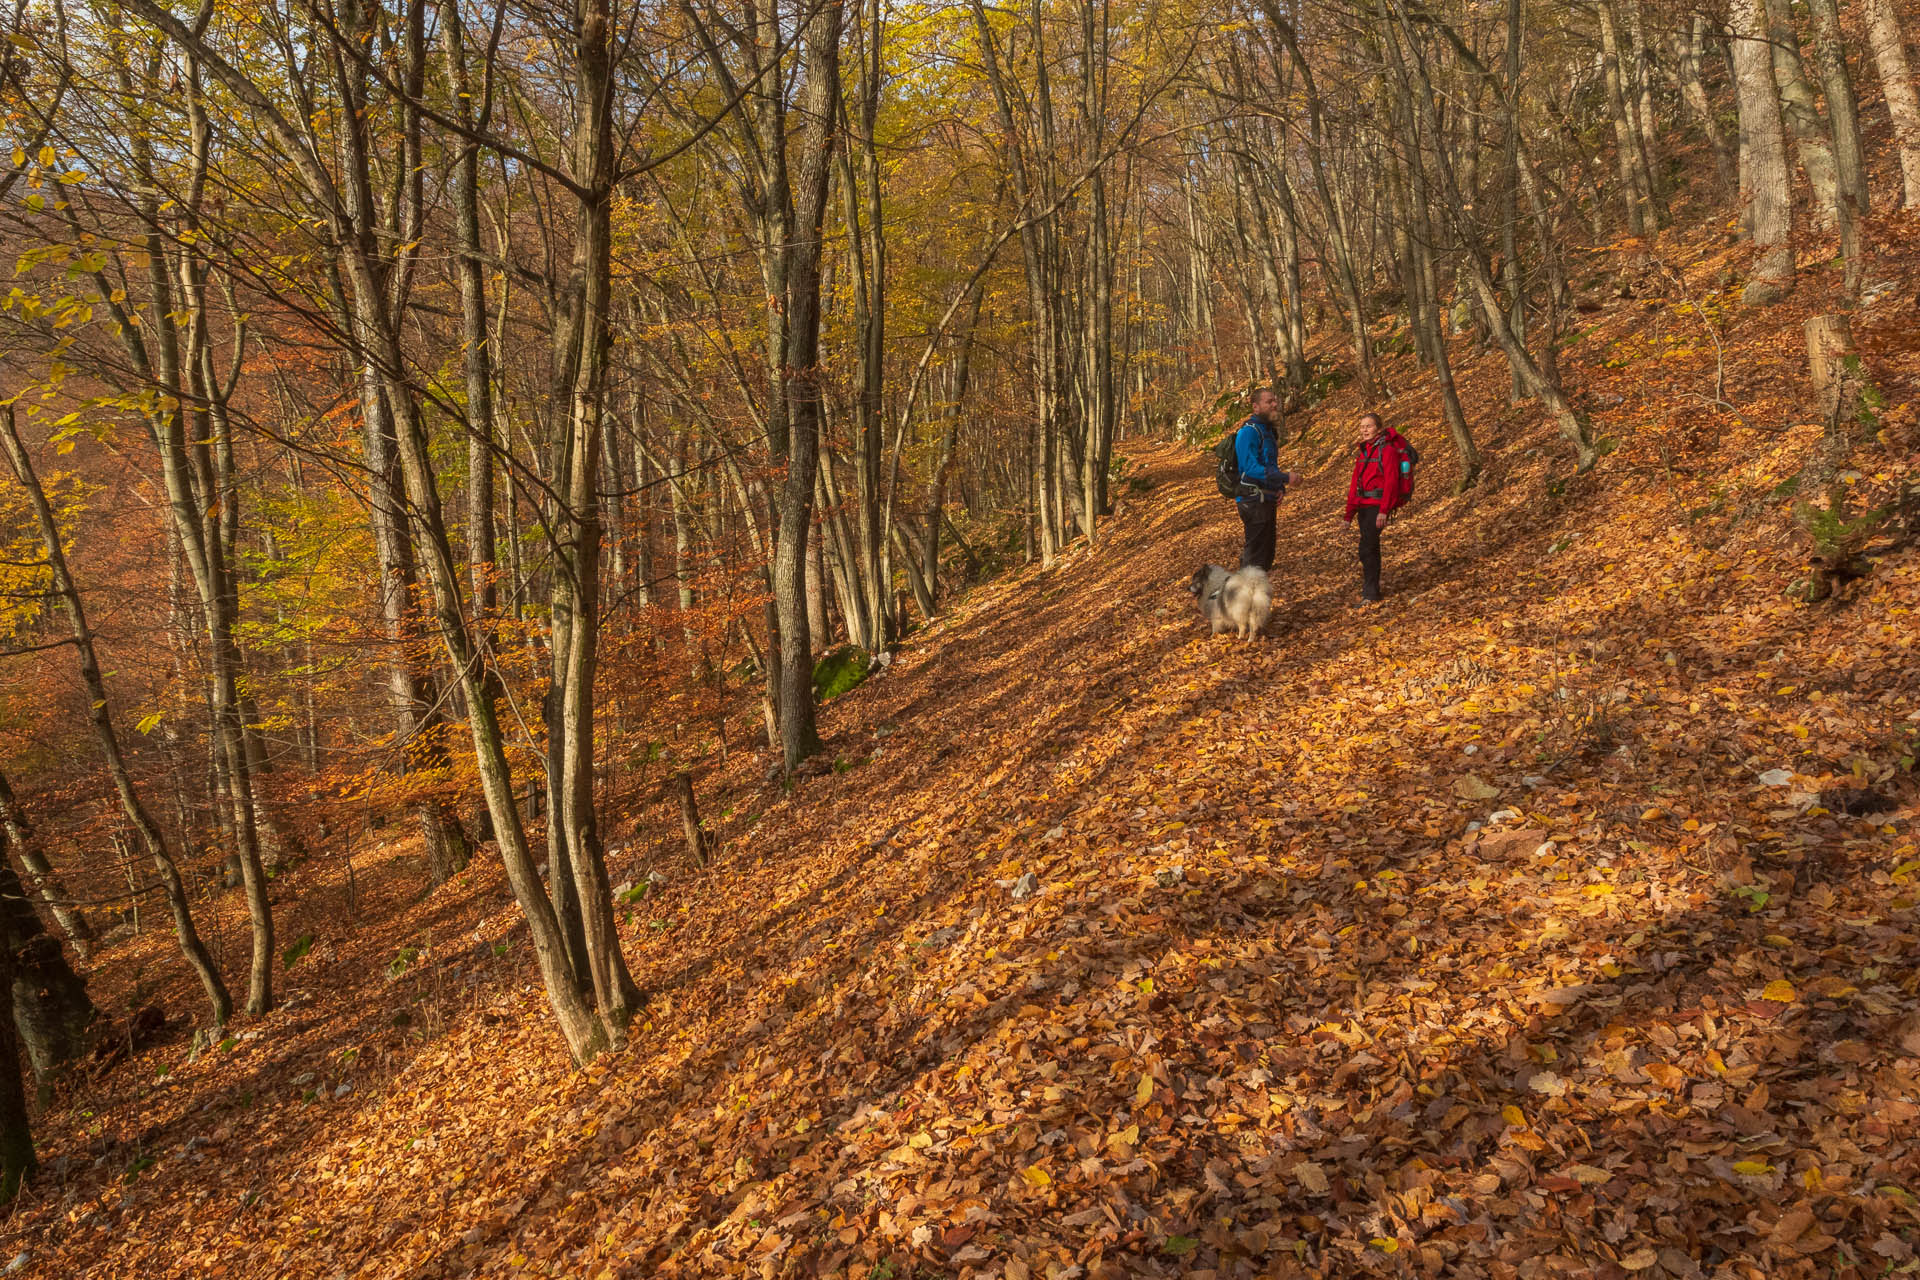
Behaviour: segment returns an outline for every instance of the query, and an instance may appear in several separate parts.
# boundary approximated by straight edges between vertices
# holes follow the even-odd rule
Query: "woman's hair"
[[[1369,409],[1363,413],[1358,420],[1359,423],[1364,423],[1370,420],[1383,431],[1385,427],[1384,421],[1378,413]]]

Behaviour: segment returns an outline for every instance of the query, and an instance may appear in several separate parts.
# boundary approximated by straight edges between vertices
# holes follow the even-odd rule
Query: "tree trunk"
[[[1631,234],[1644,237],[1651,228],[1651,198],[1641,161],[1638,126],[1628,100],[1616,19],[1611,0],[1601,0],[1597,7],[1601,38],[1603,73],[1609,114],[1614,134],[1620,191]]]
[[[1525,275],[1520,256],[1518,228],[1520,133],[1519,105],[1525,13],[1524,0],[1509,0],[1506,13],[1506,41],[1503,67],[1505,83],[1501,88],[1501,114],[1504,167],[1500,205],[1503,282],[1507,298],[1509,327],[1522,343],[1526,342],[1528,321]],[[1518,404],[1525,397],[1526,387],[1518,372],[1510,370],[1509,403]],[[1472,481],[1469,477],[1463,477],[1463,485]],[[1475,451],[1475,473],[1479,469]]]
[[[1873,419],[1866,397],[1869,389],[1851,331],[1849,318],[1845,313],[1812,316],[1805,322],[1804,330],[1809,360],[1809,387],[1830,434],[1843,433],[1846,422],[1871,427]]]
[[[1415,46],[1410,23],[1398,0],[1393,1],[1393,18],[1401,40],[1394,40],[1392,29],[1381,32],[1413,105],[1414,132],[1410,154],[1421,155],[1419,132],[1425,133],[1439,183],[1437,203],[1445,210],[1463,252],[1462,263],[1492,337],[1529,390],[1553,418],[1562,436],[1574,447],[1580,471],[1588,470],[1599,460],[1587,420],[1569,400],[1561,387],[1547,376],[1509,326],[1484,247],[1475,238],[1476,230],[1469,215],[1469,206],[1434,114],[1434,88],[1422,62],[1406,52]]]
[[[1701,65],[1705,47],[1708,20],[1703,13],[1692,13],[1686,33],[1674,36],[1676,73],[1683,101],[1707,138],[1722,189],[1730,193],[1737,189],[1735,159],[1706,91]]]
[[[1920,95],[1916,90],[1899,17],[1893,0],[1865,0],[1870,46],[1893,127],[1903,178],[1903,208],[1920,208]]]
[[[32,1138],[26,1093],[19,1067],[19,1050],[15,1040],[12,995],[15,979],[12,967],[12,939],[0,932],[0,1205],[11,1203],[23,1184],[38,1171]]]
[[[1663,181],[1657,140],[1658,128],[1653,94],[1654,52],[1646,34],[1642,0],[1625,0],[1628,18],[1627,26],[1628,82],[1630,93],[1630,113],[1635,124],[1637,154],[1656,221],[1662,226],[1667,222],[1666,185]]]
[[[559,718],[560,783],[551,820],[562,828],[566,867],[551,865],[551,876],[571,875],[584,927],[589,977],[601,1026],[618,1046],[640,997],[620,950],[594,794],[595,747],[594,710],[601,618],[600,564],[603,540],[598,469],[603,445],[607,358],[611,339],[611,216],[614,191],[613,40],[611,0],[578,0],[573,31],[575,84],[571,171],[578,188],[564,318],[556,336],[556,392],[568,406],[562,456],[552,471],[564,497],[554,541],[556,565],[551,593]]]
[[[1784,129],[1762,0],[1734,0],[1732,38],[1741,146],[1740,188],[1755,257],[1741,300],[1748,306],[1770,305],[1791,293],[1795,274],[1792,207]]]
[[[696,866],[704,868],[708,861],[707,839],[699,816],[691,774],[684,770],[672,775],[671,788],[676,797],[685,840],[689,854]]]
[[[1813,20],[1815,59],[1831,127],[1839,197],[1849,204],[1852,218],[1865,217],[1871,210],[1865,154],[1852,75],[1848,67],[1836,0],[1807,0]]]
[[[788,432],[785,482],[778,502],[778,526],[773,565],[773,596],[778,619],[780,679],[778,715],[784,769],[789,773],[820,748],[813,700],[811,647],[805,599],[805,561],[820,448],[822,391],[819,349],[822,244],[839,92],[838,73],[843,0],[825,0],[807,20],[802,41],[807,73],[798,108],[804,114],[794,199],[794,224],[799,236],[788,260],[786,301],[785,402]]]
[[[61,1068],[82,1058],[89,1045],[89,1031],[98,1013],[83,982],[68,963],[58,943],[43,927],[8,860],[0,855],[0,911],[6,918],[0,925],[11,954],[13,1020],[36,1077],[45,1085]]]
[[[542,892],[515,801],[512,774],[497,713],[495,677],[468,624],[461,598],[461,574],[447,531],[427,431],[404,376],[407,364],[379,277],[378,235],[361,206],[349,204],[305,133],[290,122],[261,88],[229,62],[206,60],[225,87],[271,137],[316,206],[365,323],[358,330],[381,374],[394,418],[402,475],[421,538],[436,619],[451,667],[463,682],[477,766],[508,880],[525,916],[549,1001],[576,1062],[585,1063],[606,1046],[606,1029],[581,998],[550,905]],[[203,36],[153,0],[128,0],[128,6],[186,51],[205,59]],[[329,47],[336,77],[349,78],[347,53]]]
[[[1816,225],[1823,230],[1835,229],[1840,220],[1838,174],[1833,149],[1812,87],[1807,78],[1789,0],[1764,0],[1768,37],[1783,119],[1811,188]]]

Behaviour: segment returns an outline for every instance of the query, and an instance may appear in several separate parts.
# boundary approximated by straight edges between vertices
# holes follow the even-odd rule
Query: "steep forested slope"
[[[1450,461],[1411,362],[1386,366],[1406,392],[1388,411],[1429,453],[1418,503],[1388,537],[1387,603],[1359,610],[1350,534],[1338,520],[1351,392],[1297,420],[1286,458],[1309,475],[1284,506],[1271,637],[1250,647],[1206,638],[1181,585],[1199,562],[1232,558],[1239,528],[1194,445],[1134,441],[1101,542],[977,589],[877,677],[824,709],[828,762],[783,791],[740,753],[708,802],[719,848],[704,871],[676,856],[663,809],[630,812],[610,858],[624,880],[622,940],[648,1002],[631,1046],[575,1072],[552,1027],[494,860],[420,901],[412,843],[330,850],[288,873],[285,936],[315,935],[287,972],[288,1005],[195,1057],[179,1038],[104,1071],[41,1122],[48,1177],[12,1223],[29,1273],[47,1275],[1119,1275],[1123,1274],[1880,1275],[1910,1265],[1920,1238],[1913,762],[1920,698],[1913,648],[1920,571],[1897,518],[1875,535],[1873,572],[1817,606],[1789,594],[1808,569],[1791,502],[1823,464],[1788,351],[1799,315],[1727,321],[1721,333],[1750,427],[1702,439],[1684,407],[1712,375],[1713,345],[1673,341],[1713,291],[1707,254],[1676,287],[1636,258],[1569,355],[1631,430],[1589,474],[1495,399],[1507,380],[1495,357],[1455,356],[1494,463],[1478,488],[1450,496]],[[1862,509],[1898,500],[1916,444],[1911,410],[1897,403],[1836,478]],[[166,944],[150,932],[107,951],[95,982],[103,1001],[189,1003]],[[1892,401],[1911,386],[1911,287],[1900,282],[1856,321]],[[217,927],[231,960],[244,944],[233,902]]]

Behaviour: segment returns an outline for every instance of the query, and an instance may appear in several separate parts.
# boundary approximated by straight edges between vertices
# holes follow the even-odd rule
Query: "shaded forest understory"
[[[1881,1276],[1911,1269],[1920,1240],[1920,985],[1912,767],[1920,725],[1920,567],[1897,519],[1867,549],[1873,571],[1814,606],[1789,593],[1808,571],[1791,497],[1822,451],[1802,390],[1801,301],[1724,322],[1728,393],[1749,428],[1702,433],[1684,405],[1711,389],[1715,357],[1686,308],[1713,294],[1719,242],[1658,245],[1683,275],[1625,251],[1590,265],[1618,283],[1563,357],[1604,410],[1609,453],[1584,476],[1532,410],[1505,408],[1505,363],[1456,344],[1462,388],[1491,463],[1479,487],[1451,497],[1448,453],[1410,356],[1385,361],[1391,416],[1428,454],[1412,514],[1388,531],[1387,603],[1360,611],[1350,535],[1338,519],[1355,394],[1340,391],[1294,427],[1282,464],[1308,473],[1283,509],[1271,637],[1251,647],[1207,638],[1180,584],[1197,563],[1231,559],[1239,530],[1196,445],[1132,442],[1101,543],[977,588],[865,685],[822,709],[826,767],[782,790],[747,752],[700,782],[716,851],[704,871],[685,861],[665,807],[614,815],[622,945],[647,1000],[631,1046],[575,1071],[547,1010],[496,858],[422,898],[419,837],[399,823],[345,857],[338,836],[274,884],[285,939],[313,938],[284,974],[285,1004],[190,1057],[191,989],[169,939],[153,929],[101,952],[91,982],[103,1009],[162,1003],[175,1031],[67,1092],[36,1124],[44,1171],[11,1214],[7,1250],[40,1276],[1259,1275]],[[1884,256],[1854,331],[1890,408],[1838,477],[1864,508],[1897,499],[1915,464],[1914,263]],[[230,967],[246,953],[244,904],[230,892],[203,927]]]

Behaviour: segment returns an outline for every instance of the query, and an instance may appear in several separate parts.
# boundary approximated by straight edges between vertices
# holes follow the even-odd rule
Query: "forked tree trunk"
[[[1832,230],[1840,222],[1838,173],[1832,146],[1801,56],[1790,0],[1763,0],[1774,73],[1784,122],[1812,191],[1815,222],[1823,230]]]
[[[1708,97],[1702,75],[1702,59],[1704,55],[1708,21],[1704,14],[1696,12],[1691,17],[1686,31],[1674,37],[1676,49],[1675,68],[1683,102],[1706,136],[1711,150],[1722,190],[1730,193],[1737,189],[1736,159]]]
[[[1600,25],[1603,71],[1609,113],[1614,133],[1620,193],[1627,215],[1629,229],[1634,236],[1645,236],[1652,227],[1651,207],[1652,199],[1641,160],[1638,125],[1628,100],[1625,70],[1618,34],[1618,24],[1610,0],[1601,0],[1596,9]]]

